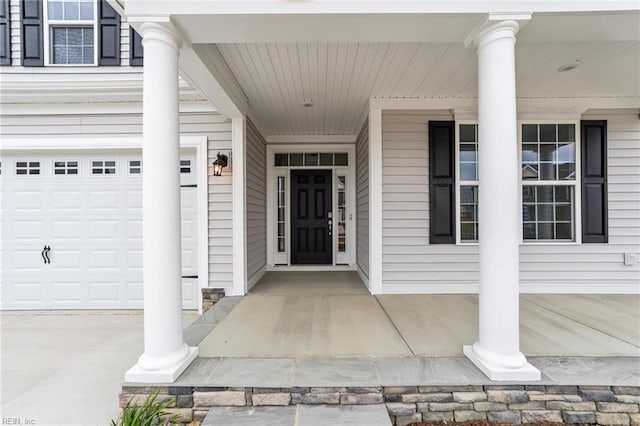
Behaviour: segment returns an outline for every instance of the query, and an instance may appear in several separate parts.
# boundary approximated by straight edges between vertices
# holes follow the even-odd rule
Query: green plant
[[[137,401],[133,398],[129,400],[116,421],[111,420],[111,426],[166,426],[179,424],[177,414],[172,415],[164,411],[171,405],[171,401],[162,402],[157,400],[159,390],[148,396],[141,405],[137,405]]]

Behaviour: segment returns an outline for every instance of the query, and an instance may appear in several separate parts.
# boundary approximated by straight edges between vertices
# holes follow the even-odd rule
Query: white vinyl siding
[[[382,124],[382,153],[383,247],[383,293],[448,293],[477,291],[478,269],[477,245],[429,245],[429,169],[428,146],[428,120],[454,120],[449,111],[383,111]]]
[[[384,111],[383,119],[383,293],[438,293],[477,292],[478,276],[477,245],[429,245],[428,148],[427,124],[429,120],[453,120],[449,111]],[[584,120],[608,120],[608,184],[609,244],[546,243],[524,244],[520,246],[520,270],[521,292],[590,293],[616,293],[637,291],[640,277],[640,265],[623,266],[623,253],[637,253],[640,245],[640,141],[640,123],[637,118],[637,111],[591,111],[583,115]]]
[[[266,264],[266,142],[262,136],[250,120],[247,120],[246,169],[246,193],[247,249],[247,279],[249,283],[265,270]]]
[[[364,275],[368,278],[369,272],[369,163],[369,127],[368,120],[366,120],[361,130],[356,142],[356,215],[357,221],[356,228],[357,250],[357,265]]]
[[[126,114],[65,115],[2,116],[0,123],[0,137],[24,138],[26,144],[33,138],[45,139],[49,137],[66,137],[80,139],[84,136],[91,137],[141,137],[142,129],[142,114]],[[231,292],[233,279],[232,262],[232,226],[233,222],[232,205],[232,174],[224,174],[218,177],[208,176],[209,270],[209,287],[226,288],[227,293]],[[208,165],[212,162],[218,151],[231,151],[231,123],[217,113],[181,113],[180,118],[180,135],[206,136],[208,140]]]

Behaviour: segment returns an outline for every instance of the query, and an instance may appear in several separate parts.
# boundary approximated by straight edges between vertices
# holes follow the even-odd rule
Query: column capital
[[[143,46],[150,41],[155,41],[164,43],[170,46],[176,50],[179,50],[183,42],[183,38],[178,30],[169,20],[161,22],[152,22],[148,21],[141,23],[139,27],[141,35],[143,39]]]
[[[531,14],[510,14],[492,13],[487,16],[469,35],[465,40],[465,47],[469,47],[472,43],[479,49],[487,43],[505,37],[514,39],[520,28],[526,24],[531,18]]]

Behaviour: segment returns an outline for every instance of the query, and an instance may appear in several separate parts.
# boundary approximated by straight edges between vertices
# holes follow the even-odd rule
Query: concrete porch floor
[[[269,272],[246,296],[234,302],[231,311],[213,328],[194,329],[203,337],[199,344],[201,358],[301,358],[462,357],[462,345],[476,342],[478,329],[477,295],[370,295],[355,272]],[[521,349],[527,356],[640,357],[640,295],[575,295],[537,294],[521,296]]]

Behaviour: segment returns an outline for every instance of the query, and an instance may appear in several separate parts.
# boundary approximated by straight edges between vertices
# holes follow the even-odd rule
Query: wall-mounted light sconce
[[[228,156],[223,154],[220,154],[220,152],[218,152],[216,160],[213,163],[213,175],[216,176],[221,176],[223,168],[227,167],[228,163]]]

